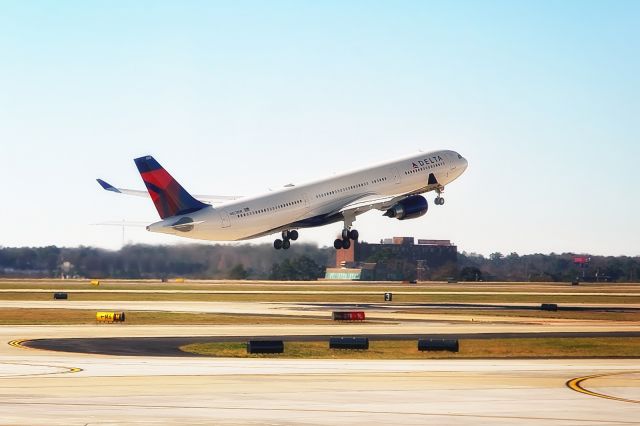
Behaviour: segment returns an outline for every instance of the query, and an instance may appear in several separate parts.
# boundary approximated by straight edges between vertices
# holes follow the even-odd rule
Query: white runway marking
[[[82,369],[79,373],[51,376],[0,377],[0,411],[5,412],[1,421],[13,424],[85,424],[89,423],[228,424],[423,424],[427,422],[439,424],[476,424],[484,422],[531,425],[545,423],[557,425],[595,424],[638,424],[637,408],[632,404],[598,398],[574,392],[564,385],[566,379],[595,371],[624,372],[637,367],[637,360],[461,360],[397,361],[149,358],[68,356],[48,355],[46,364],[62,369],[69,364]],[[32,351],[25,351],[21,358],[0,356],[0,366],[12,363],[24,372],[30,364],[42,363],[42,357],[34,357]],[[621,382],[608,387],[611,392],[630,385],[637,391],[638,384]]]

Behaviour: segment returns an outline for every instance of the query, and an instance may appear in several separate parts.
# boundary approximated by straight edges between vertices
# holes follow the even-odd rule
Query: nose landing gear
[[[437,197],[435,198],[434,203],[437,205],[444,205],[445,201],[445,200],[441,195],[444,191],[444,187],[440,187],[436,188]]]

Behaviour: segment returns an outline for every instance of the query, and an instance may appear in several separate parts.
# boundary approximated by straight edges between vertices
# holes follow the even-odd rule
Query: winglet
[[[119,193],[121,193],[122,192],[110,184],[103,180],[98,178],[97,181],[101,186],[104,189],[108,191]]]

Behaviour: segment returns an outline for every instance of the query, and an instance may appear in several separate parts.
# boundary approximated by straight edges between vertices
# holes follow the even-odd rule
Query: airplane
[[[110,192],[151,198],[162,220],[146,226],[147,231],[201,240],[222,241],[239,241],[279,233],[273,244],[275,249],[288,249],[299,236],[299,229],[321,226],[343,221],[342,237],[334,240],[334,249],[349,249],[352,241],[357,241],[360,233],[352,227],[357,216],[371,210],[381,210],[384,216],[401,220],[413,219],[423,216],[428,211],[428,201],[422,194],[432,191],[436,192],[435,205],[443,205],[445,201],[442,196],[445,186],[461,176],[468,166],[467,160],[457,152],[447,149],[416,154],[299,185],[289,184],[278,190],[253,196],[190,195],[151,155],[134,159],[147,191],[117,188],[101,179],[96,179],[102,188]]]

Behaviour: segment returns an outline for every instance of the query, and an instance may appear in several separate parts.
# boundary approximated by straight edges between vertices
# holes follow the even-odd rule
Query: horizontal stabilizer
[[[130,227],[146,227],[151,221],[144,221],[146,222],[138,221],[134,221],[123,220],[119,221],[108,221],[90,224],[96,226],[116,226],[125,227],[123,226]]]
[[[204,223],[204,221],[196,221],[192,222],[188,222],[175,224],[169,227],[173,228],[178,229],[184,228],[190,226],[196,225]]]

